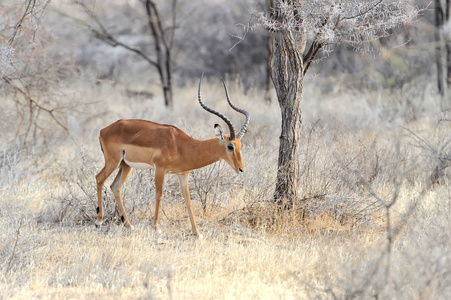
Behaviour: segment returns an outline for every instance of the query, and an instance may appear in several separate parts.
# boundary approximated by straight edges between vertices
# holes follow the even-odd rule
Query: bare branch
[[[341,18],[340,20],[348,20],[353,19],[364,16],[364,15],[368,13],[372,10],[378,5],[382,3],[383,0],[380,0],[378,1],[372,5],[367,5],[364,10],[355,15]]]
[[[14,41],[15,37],[16,37],[17,33],[25,19],[29,14],[31,14],[35,6],[36,2],[36,0],[28,0],[25,11],[20,19],[16,24],[14,27],[14,30],[12,35],[10,39],[9,40],[8,45],[10,45],[11,46]]]
[[[113,47],[121,47],[127,50],[136,54],[153,66],[158,68],[158,63],[153,60],[142,51],[141,50],[124,43],[115,38],[105,27],[100,20],[97,15],[92,12],[84,3],[78,1],[78,5],[82,7],[90,18],[100,29],[96,29],[87,22],[83,20],[69,15],[59,10],[58,13],[73,20],[77,23],[80,24],[93,33],[96,38],[108,44]]]
[[[26,92],[21,88],[13,83],[7,76],[3,76],[2,79],[15,90],[21,94],[31,103],[37,107],[42,111],[44,111],[49,114],[54,121],[66,132],[69,137],[71,137],[71,135],[68,129],[55,115],[56,109],[54,108],[50,109],[46,108],[41,105],[35,100]]]

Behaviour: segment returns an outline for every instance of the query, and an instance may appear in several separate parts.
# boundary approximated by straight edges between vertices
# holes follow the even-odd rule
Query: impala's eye
[[[228,144],[227,147],[228,151],[233,152],[235,149],[234,145],[232,144]]]

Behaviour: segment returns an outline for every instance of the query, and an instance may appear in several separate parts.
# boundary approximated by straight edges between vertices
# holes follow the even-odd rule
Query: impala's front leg
[[[187,174],[182,174],[178,175],[180,183],[182,193],[184,197],[189,216],[192,228],[193,234],[199,237],[200,238],[202,238],[202,236],[199,232],[196,225],[193,212],[192,209],[192,205],[190,197],[189,188],[189,173],[185,173]]]
[[[154,227],[157,232],[160,232],[158,228],[158,219],[160,206],[162,198],[163,190],[164,183],[165,171],[164,171],[157,169],[155,171],[155,183],[156,195],[155,208],[154,223]]]

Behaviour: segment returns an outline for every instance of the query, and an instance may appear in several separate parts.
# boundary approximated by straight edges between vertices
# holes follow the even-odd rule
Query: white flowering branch
[[[272,32],[289,32],[293,34],[306,35],[310,46],[305,49],[304,58],[305,73],[319,51],[327,45],[342,43],[347,43],[357,47],[371,40],[389,35],[391,29],[401,26],[414,20],[420,11],[410,5],[410,1],[404,0],[399,1],[387,0],[314,0],[310,1],[300,0],[278,0],[269,15],[262,12],[258,16],[259,24]]]

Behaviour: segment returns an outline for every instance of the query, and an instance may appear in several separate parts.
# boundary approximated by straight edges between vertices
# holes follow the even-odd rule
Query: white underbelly
[[[124,156],[124,162],[131,167],[137,169],[149,169],[154,168],[154,166],[150,164],[141,162],[132,162],[128,161]]]

